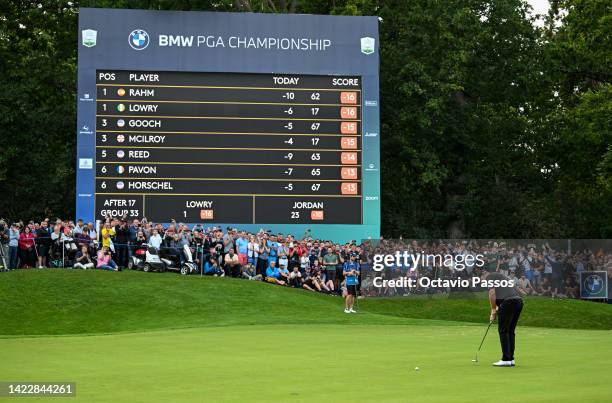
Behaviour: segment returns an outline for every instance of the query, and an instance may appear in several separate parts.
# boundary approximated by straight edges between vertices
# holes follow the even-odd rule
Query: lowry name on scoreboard
[[[144,217],[160,222],[177,221],[237,226],[251,230],[263,228],[297,235],[310,227],[316,235],[336,239],[378,237],[380,229],[378,59],[377,19],[373,17],[350,17],[80,9],[77,202],[77,216],[89,220],[113,216]]]

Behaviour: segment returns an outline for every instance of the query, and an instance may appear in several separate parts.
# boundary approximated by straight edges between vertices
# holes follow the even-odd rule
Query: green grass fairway
[[[360,301],[362,314],[343,315],[340,299],[241,280],[183,277],[171,274],[115,273],[35,270],[0,274],[0,374],[0,380],[21,381],[77,381],[77,398],[56,398],[52,401],[83,402],[321,401],[508,402],[558,401],[602,402],[611,400],[612,334],[611,306],[577,301],[527,300],[524,320],[533,326],[519,326],[517,364],[516,368],[493,368],[489,364],[500,357],[495,328],[490,332],[477,365],[471,362],[486,325],[487,305],[484,299],[465,300],[433,298]],[[581,323],[588,327],[595,323],[600,330],[579,329]],[[49,400],[32,398],[27,401]]]

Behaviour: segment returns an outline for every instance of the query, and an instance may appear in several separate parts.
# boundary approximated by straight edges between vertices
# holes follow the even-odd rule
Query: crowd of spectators
[[[557,298],[579,298],[579,273],[585,271],[606,271],[608,278],[608,286],[612,285],[612,243],[598,240],[574,242],[574,246],[567,240],[542,241],[516,240],[501,241],[475,240],[429,241],[407,240],[378,240],[373,242],[368,240],[364,245],[365,256],[392,254],[396,251],[406,251],[410,254],[417,254],[450,256],[483,255],[484,264],[479,267],[475,261],[463,262],[460,267],[447,266],[434,260],[426,261],[415,270],[398,266],[387,268],[381,273],[366,270],[361,288],[364,294],[370,296],[386,296],[415,293],[446,293],[454,291],[466,291],[466,289],[419,287],[413,289],[391,288],[378,288],[373,286],[373,279],[376,275],[390,280],[402,276],[416,279],[423,277],[446,279],[466,278],[474,276],[481,277],[486,272],[500,271],[512,279],[526,295],[543,296]],[[365,263],[363,267],[370,267],[370,261]],[[453,263],[464,259],[452,259]],[[478,289],[470,289],[469,291],[481,291]]]
[[[143,220],[108,219],[97,227],[93,222],[52,220],[7,223],[0,219],[1,266],[6,270],[21,268],[64,267],[83,269],[100,269],[117,271],[129,266],[128,262],[138,248],[150,247],[185,261],[184,247],[189,248],[195,263],[203,275],[236,277],[324,293],[347,295],[346,268],[360,272],[357,288],[364,296],[391,296],[395,295],[445,293],[457,291],[450,288],[417,287],[409,289],[373,286],[373,277],[378,276],[388,279],[404,276],[416,279],[423,277],[451,279],[481,276],[484,271],[499,271],[514,279],[525,294],[561,298],[579,298],[579,273],[585,271],[607,271],[609,280],[607,284],[612,285],[612,249],[610,242],[599,245],[584,243],[572,247],[565,241],[538,242],[524,240],[504,241],[468,240],[436,241],[402,240],[378,240],[361,243],[354,241],[341,244],[315,238],[308,232],[299,238],[292,235],[276,234],[262,229],[255,233],[229,228],[194,226],[173,222],[166,226]],[[379,273],[372,270],[372,258],[378,254],[392,254],[398,251],[436,255],[484,255],[484,264],[480,267],[473,262],[464,264],[461,268],[436,265],[436,261],[424,261],[415,271],[404,267],[389,267]]]
[[[129,266],[129,261],[136,250],[145,247],[151,247],[166,255],[174,255],[183,262],[188,258],[184,252],[185,247],[189,248],[195,263],[203,275],[237,277],[330,294],[347,294],[344,268],[358,271],[363,258],[361,246],[354,241],[342,244],[316,239],[307,232],[299,239],[292,235],[276,234],[262,229],[255,233],[229,228],[194,226],[173,222],[166,226],[148,221],[144,218],[127,221],[123,219],[108,219],[97,228],[92,222],[88,223],[46,219],[40,222],[28,222],[0,223],[0,238],[6,246],[6,270],[19,268],[68,267],[82,269],[91,269],[95,268],[118,271]]]

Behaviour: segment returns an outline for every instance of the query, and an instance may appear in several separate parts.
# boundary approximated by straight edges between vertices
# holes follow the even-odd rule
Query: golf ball
[[[415,371],[419,371],[419,367],[415,367]]]

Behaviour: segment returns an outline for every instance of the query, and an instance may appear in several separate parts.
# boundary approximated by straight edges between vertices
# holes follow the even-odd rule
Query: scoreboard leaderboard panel
[[[378,236],[380,223],[378,115],[378,89],[377,24],[374,17],[286,16],[274,15],[82,9],[80,15],[77,202],[77,216],[89,220],[111,217],[146,218],[158,222],[178,221],[214,225],[232,225],[253,230],[261,228],[297,234],[309,227],[318,236],[352,239]],[[202,20],[215,21],[219,26],[215,41],[206,44],[210,35],[198,35]],[[270,45],[273,38],[289,47]],[[190,46],[179,38],[194,38]],[[252,38],[256,48],[250,47],[248,38]]]
[[[97,73],[96,119],[96,217],[127,215],[131,218],[145,216],[156,221],[164,221],[170,217],[190,222],[219,220],[241,223],[310,223],[361,224],[360,157],[360,77],[171,72],[101,71]],[[122,209],[107,205],[117,196],[131,208]]]

